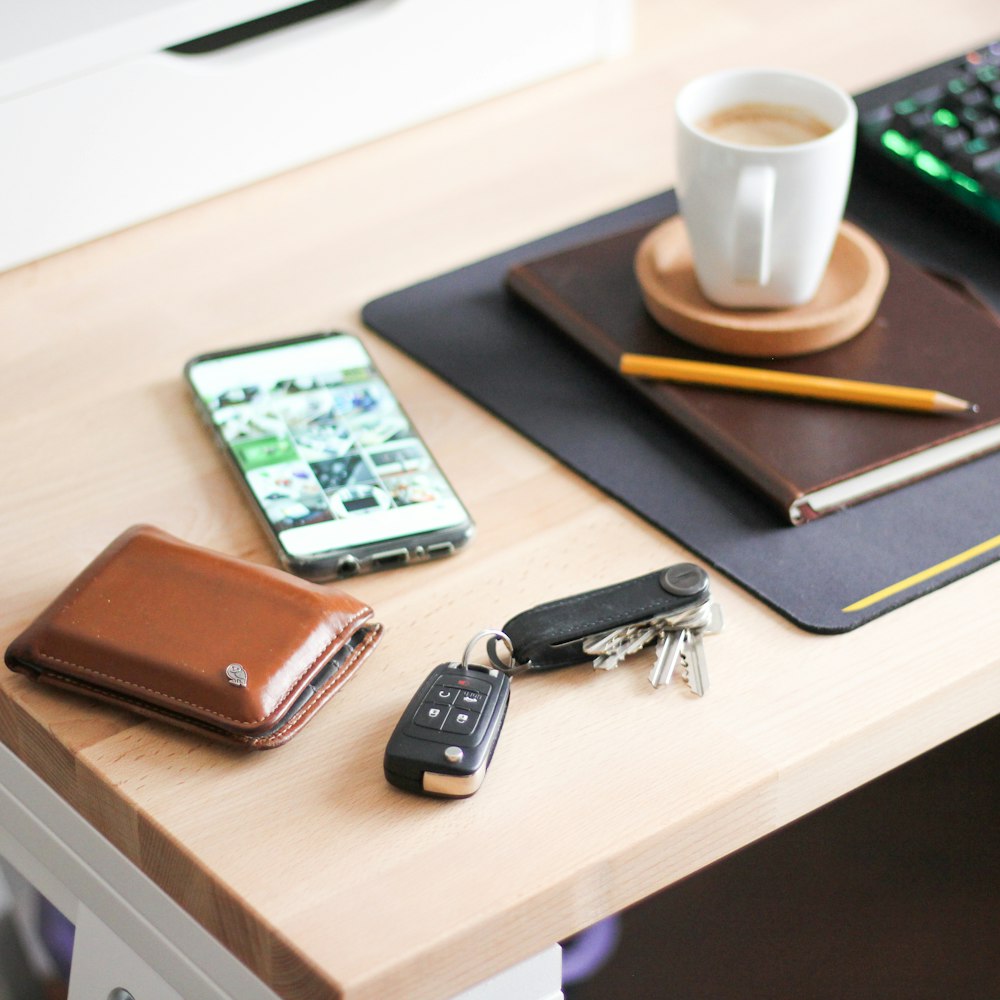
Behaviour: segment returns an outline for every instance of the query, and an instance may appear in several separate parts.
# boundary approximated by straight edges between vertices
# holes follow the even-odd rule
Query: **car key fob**
[[[506,673],[491,667],[449,662],[436,667],[419,688],[402,715],[387,745],[384,758],[384,772],[389,783],[408,791],[434,796],[459,798],[472,795],[480,787],[493,754],[504,721],[509,699],[510,678]]]

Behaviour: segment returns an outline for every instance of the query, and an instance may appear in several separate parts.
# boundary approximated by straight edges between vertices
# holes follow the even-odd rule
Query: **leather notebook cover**
[[[1000,479],[1000,451],[797,528],[790,525],[763,496],[621,378],[505,287],[510,268],[640,227],[650,229],[676,212],[674,192],[664,192],[377,297],[363,307],[365,324],[672,539],[715,572],[722,573],[799,627],[823,634],[851,630],[1000,558],[1000,508],[995,499]],[[884,244],[889,243],[927,269],[956,275],[1000,312],[1000,256],[995,241],[977,240],[946,217],[936,221],[921,217],[909,200],[856,174],[851,196],[851,218]],[[663,563],[674,551],[660,548],[650,537],[650,563]],[[514,602],[497,610],[507,615],[520,609]]]
[[[959,442],[977,456],[1000,446],[1000,325],[984,310],[886,247],[890,268],[889,284],[874,321],[859,335],[839,346],[804,357],[780,359],[738,359],[698,348],[665,331],[646,313],[633,267],[637,247],[651,227],[639,227],[512,267],[508,274],[508,287],[601,362],[616,372],[621,353],[632,352],[720,362],[939,390],[980,404],[977,415],[905,412],[632,378],[621,378],[758,488],[795,524],[886,491],[886,483],[853,482],[824,503],[812,494],[874,469],[895,471],[905,484],[970,458],[948,454]],[[899,460],[919,454],[931,468],[910,468]],[[949,441],[948,449],[928,450]]]
[[[7,649],[5,661],[12,670],[252,749],[265,749],[284,744],[338,691],[369,654],[381,635],[381,626],[371,622],[372,609],[341,590],[320,587],[275,569],[259,566],[186,543],[152,526],[133,526],[110,544]]]

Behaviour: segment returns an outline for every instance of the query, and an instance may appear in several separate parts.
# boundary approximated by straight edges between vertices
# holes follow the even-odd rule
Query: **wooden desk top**
[[[479,523],[478,537],[451,561],[351,581],[349,588],[374,606],[388,632],[374,658],[293,743],[270,753],[239,755],[120,712],[40,688],[5,672],[0,681],[0,737],[90,821],[288,1000],[420,1000],[453,993],[676,880],[1000,711],[1000,565],[994,565],[850,634],[825,638],[800,631],[724,579],[713,581],[728,627],[707,643],[714,688],[699,702],[678,685],[653,692],[640,663],[600,676],[584,667],[515,681],[506,731],[484,787],[473,799],[448,804],[409,797],[386,785],[381,770],[385,740],[416,684],[435,663],[458,656],[469,636],[527,606],[686,558],[686,552],[373,335],[361,334]],[[584,69],[0,276],[5,400],[0,416],[6,473],[1,526],[6,567],[0,633],[5,645],[97,551],[129,524],[147,521],[200,544],[270,564],[270,552],[188,403],[179,373],[186,358],[206,350],[324,328],[359,329],[358,309],[372,297],[650,195],[673,181],[670,103],[683,81],[708,69],[749,62],[805,68],[856,92],[1000,34],[994,0],[956,0],[947,11],[918,0],[904,9],[852,0],[823,7],[795,2],[668,4],[640,0],[635,51],[629,57]]]

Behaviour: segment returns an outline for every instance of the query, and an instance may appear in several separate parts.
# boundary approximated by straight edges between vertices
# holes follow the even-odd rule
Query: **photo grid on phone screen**
[[[275,531],[328,521],[362,518],[373,512],[453,501],[453,494],[382,379],[368,365],[296,379],[233,387],[207,400],[214,419]]]

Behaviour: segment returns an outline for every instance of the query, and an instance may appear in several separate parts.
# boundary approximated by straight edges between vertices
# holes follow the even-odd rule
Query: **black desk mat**
[[[667,192],[528,244],[367,303],[361,316],[367,325],[687,548],[694,557],[733,580],[803,629],[824,633],[845,632],[1000,558],[1000,454],[992,455],[803,526],[790,527],[736,476],[705,453],[615,377],[504,289],[505,274],[512,265],[642,224],[654,224],[677,210],[673,192]],[[995,241],[959,238],[947,219],[937,219],[856,178],[849,213],[875,236],[894,245],[924,266],[961,278],[1000,311],[1000,255]]]

